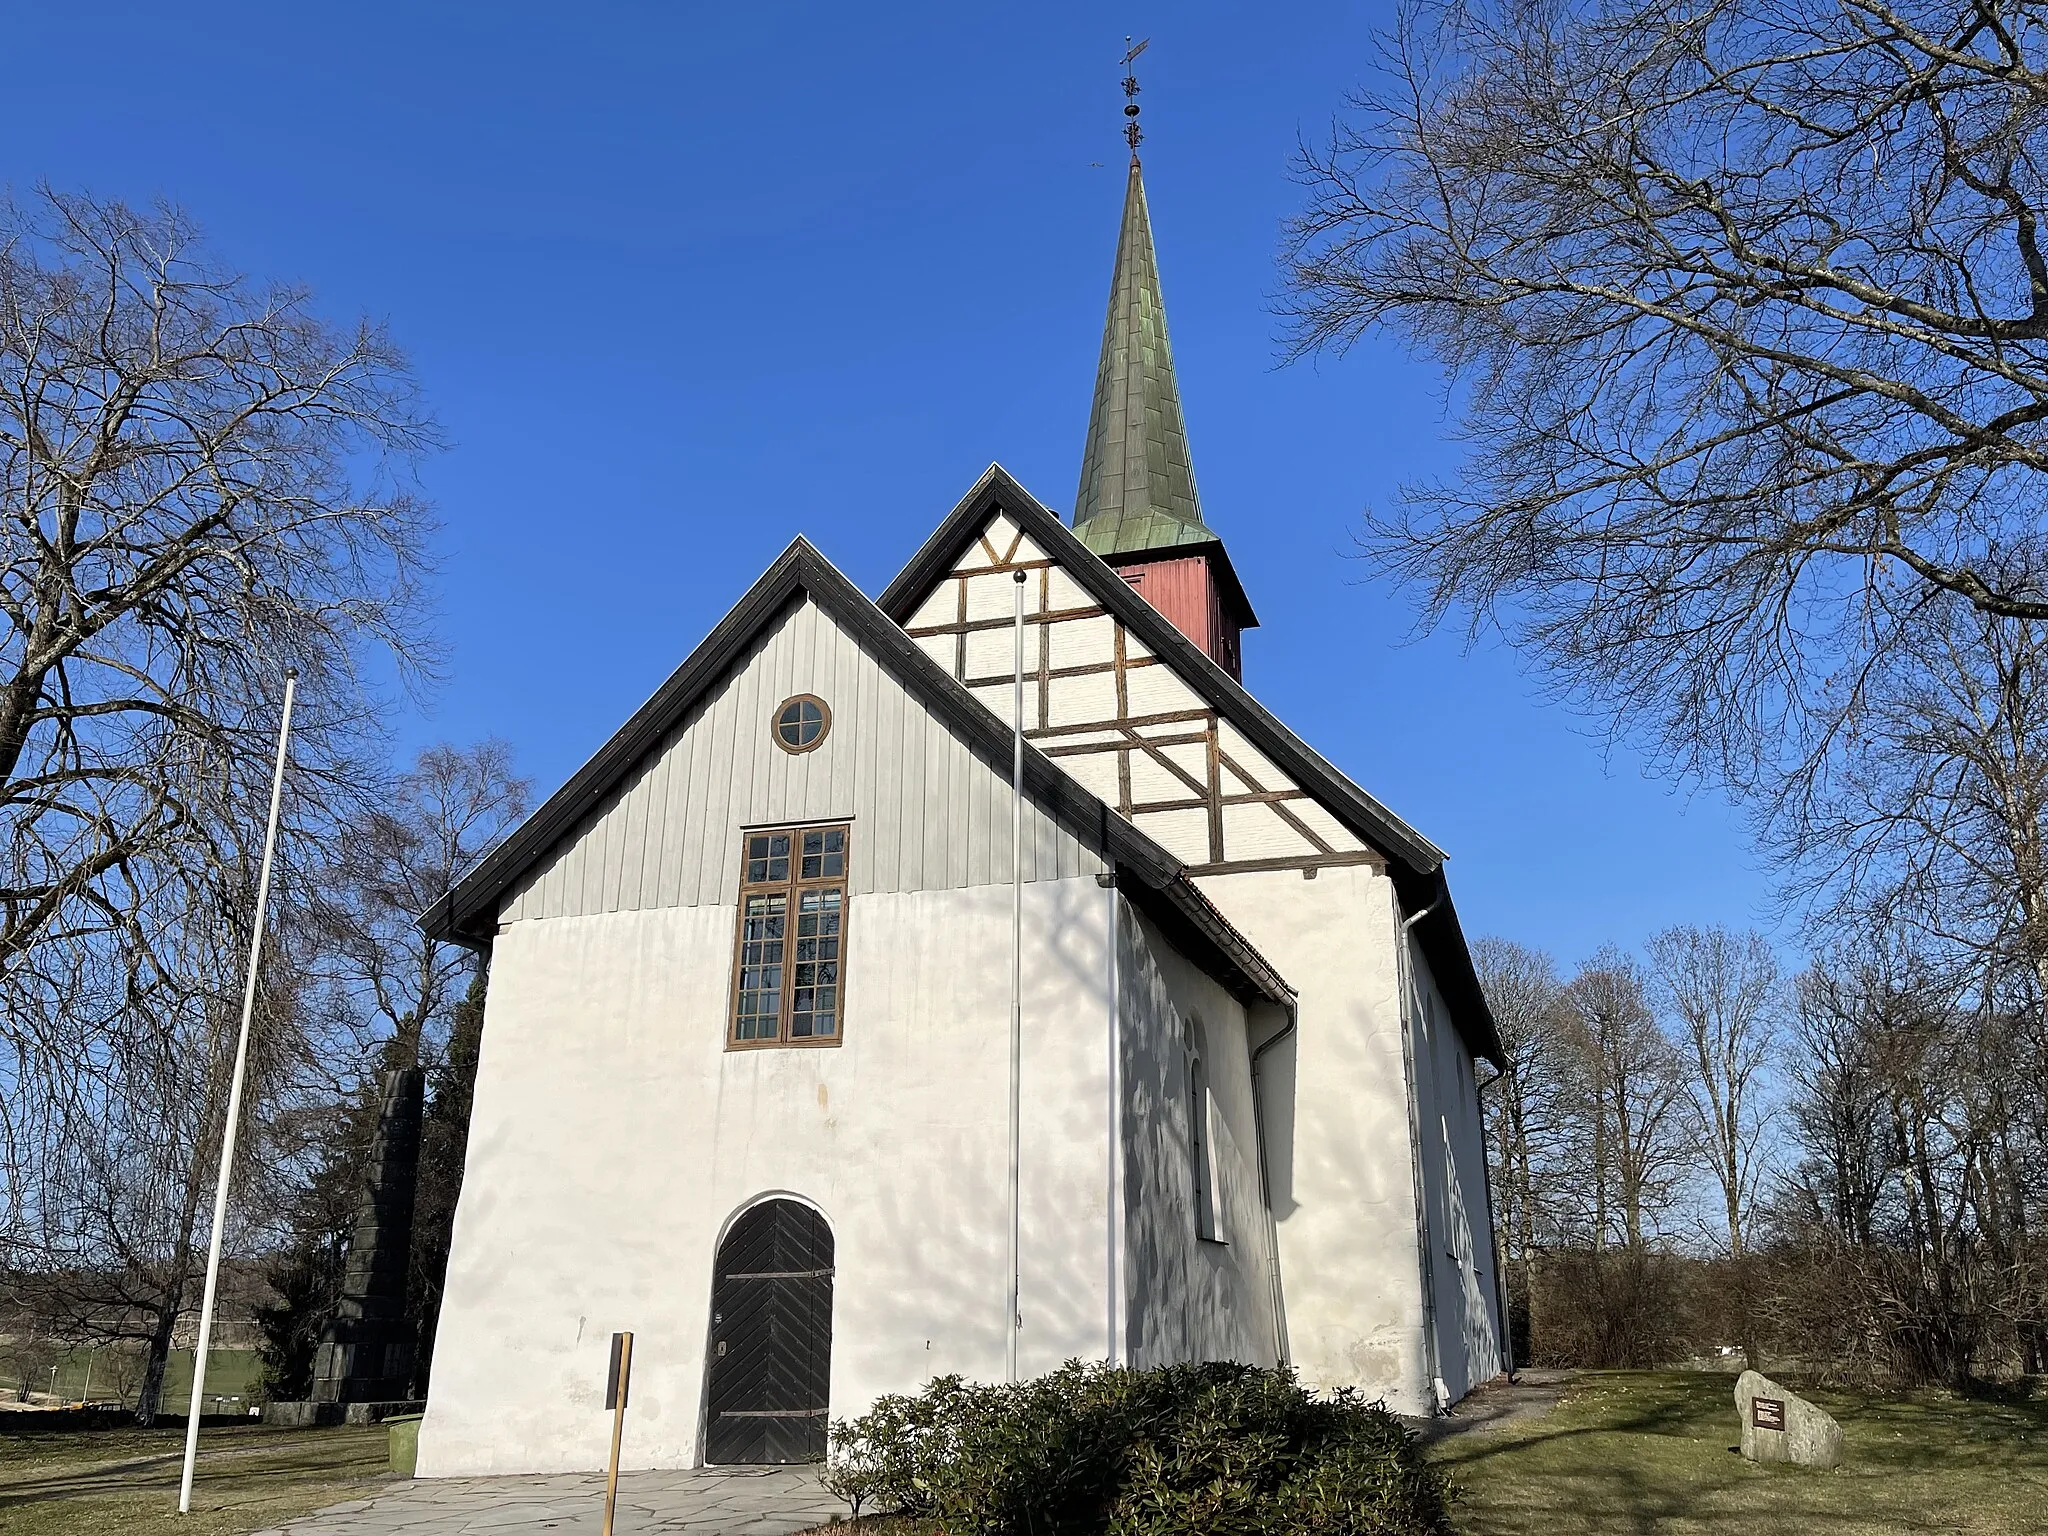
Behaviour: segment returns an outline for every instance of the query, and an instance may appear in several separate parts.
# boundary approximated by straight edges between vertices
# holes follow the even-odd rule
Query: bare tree
[[[1672,1204],[1684,1160],[1676,1111],[1683,1092],[1675,1061],[1647,1003],[1643,975],[1632,959],[1605,948],[1578,972],[1563,993],[1563,1005],[1571,1022],[1584,1149],[1579,1163],[1589,1177],[1593,1245],[1606,1247],[1618,1234],[1624,1247],[1638,1253]]]
[[[1797,1029],[1791,1072],[1797,1090],[1789,1109],[1803,1159],[1789,1174],[1805,1221],[1824,1228],[1841,1244],[1863,1246],[1872,1242],[1875,1216],[1889,1171],[1880,1136],[1881,1100],[1861,1028],[1861,1009],[1843,995],[1854,987],[1816,969],[1802,974],[1796,983]]]
[[[1494,1170],[1495,1218],[1506,1253],[1502,1273],[1513,1274],[1512,1264],[1520,1263],[1525,1310],[1537,1295],[1536,1263],[1539,1244],[1559,1215],[1553,1210],[1556,1161],[1570,1110],[1564,1099],[1570,1041],[1562,1005],[1563,988],[1550,955],[1489,935],[1473,945],[1473,962],[1500,1036],[1504,1058],[1498,1077],[1487,1084],[1484,1098]]]
[[[362,1017],[366,1031],[384,1041],[385,1064],[404,1068],[418,1063],[423,1044],[444,1034],[448,1015],[465,991],[476,958],[468,950],[427,937],[417,920],[525,814],[530,786],[512,773],[510,747],[501,740],[488,739],[466,749],[440,743],[421,752],[410,770],[397,776],[384,798],[356,819],[323,880],[325,897],[319,921],[324,942],[323,975],[335,1004]]]
[[[100,957],[78,949],[69,992],[20,985],[0,990],[13,1021],[36,1011],[35,1039],[74,1042],[79,1050],[54,1067],[47,1055],[15,1052],[9,1061],[11,1124],[19,1133],[0,1151],[25,1187],[9,1249],[17,1300],[69,1339],[142,1346],[137,1416],[146,1424],[157,1414],[175,1329],[192,1302],[239,1018],[240,962],[246,952],[254,860],[244,859],[226,877],[177,886],[144,926],[151,943],[129,952],[134,963],[112,988]],[[288,908],[275,927],[251,1040],[249,1091],[233,1204],[239,1234],[264,1225],[279,1167],[301,1149],[278,1131],[293,1109],[330,1094],[338,1042],[315,1031],[301,1007],[301,945]]]
[[[273,1386],[298,1391],[316,1364],[307,1342],[319,1345],[346,1289],[346,1271],[367,1274],[381,1269],[372,1256],[396,1252],[408,1258],[406,1307],[419,1343],[431,1344],[466,1136],[469,1092],[481,1019],[482,969],[471,951],[429,938],[418,919],[524,815],[529,787],[512,773],[509,747],[488,739],[467,749],[443,744],[427,748],[352,825],[322,875],[322,898],[313,924],[319,949],[315,1005],[363,1042],[342,1111],[327,1117],[328,1142],[303,1168],[289,1201],[297,1219],[269,1273],[285,1301],[265,1314]],[[390,1129],[378,1106],[397,1114],[403,1098],[392,1075],[417,1067],[435,1091],[417,1161],[373,1161],[368,1154]],[[467,991],[470,1029],[466,1038],[450,1039]],[[427,1361],[414,1352],[414,1380],[424,1383]],[[337,1229],[336,1198],[354,1200]],[[415,1209],[421,1185],[428,1195],[425,1211]]]
[[[2000,1335],[2039,1334],[2042,1304],[2037,1263],[2030,1258],[2025,1212],[2040,1203],[2039,1146],[2015,1146],[2016,1122],[2004,1072],[2009,1036],[1993,999],[1892,933],[1879,931],[1851,950],[1829,957],[1828,973],[1812,973],[1800,988],[1806,1038],[1825,1042],[1835,1097],[1803,1099],[1800,1111],[1819,1156],[1806,1184],[1823,1197],[1839,1190],[1836,1226],[1852,1287],[1837,1294],[1836,1305],[1859,1309],[1898,1373],[1907,1379],[1965,1386],[1980,1353]]]
[[[150,1341],[140,1413],[155,1413],[170,1336],[187,1296],[223,1101],[282,668],[302,672],[274,941],[256,1029],[241,1221],[261,1227],[268,1202],[248,1195],[289,1166],[290,1150],[270,1137],[297,1101],[332,1090],[345,1051],[306,997],[300,916],[312,907],[309,858],[374,795],[378,705],[364,682],[378,658],[415,677],[430,663],[418,598],[429,519],[409,485],[413,460],[436,439],[403,358],[377,328],[328,326],[301,290],[253,283],[208,257],[184,216],[46,191],[0,205],[0,1124],[10,1200],[7,1267],[83,1327]]]
[[[1759,1145],[1769,1118],[1763,1077],[1780,1020],[1781,984],[1776,956],[1761,933],[1679,926],[1654,936],[1648,945],[1657,991],[1677,1024],[1692,1135],[1721,1193],[1729,1255],[1742,1257],[1746,1222],[1760,1183]]]
[[[317,319],[303,290],[252,284],[206,256],[188,219],[166,207],[144,212],[45,190],[25,203],[0,203],[0,823],[0,967],[10,973],[41,943],[131,942],[137,868],[159,861],[183,868],[220,863],[214,819],[186,796],[195,782],[266,767],[268,730],[277,672],[289,661],[305,673],[297,767],[317,778],[335,746],[367,722],[359,669],[372,647],[408,666],[423,657],[417,586],[428,518],[403,477],[413,458],[436,440],[402,356],[374,326],[337,329]]]
[[[1388,40],[1385,65],[1326,146],[1304,156],[1309,199],[1288,248],[1295,346],[1338,349],[1384,325],[1449,370],[1472,455],[1457,483],[1413,486],[1373,527],[1378,558],[1427,592],[1431,621],[1457,610],[1507,629],[1568,692],[1657,737],[1672,764],[1775,791],[1787,771],[1853,752],[1855,722],[1884,658],[1946,602],[2035,623],[2048,617],[2048,535],[2039,514],[2048,463],[2048,259],[2040,249],[2048,16],[2018,0],[1717,0],[1681,7],[1630,0],[1561,5],[1412,0]]]

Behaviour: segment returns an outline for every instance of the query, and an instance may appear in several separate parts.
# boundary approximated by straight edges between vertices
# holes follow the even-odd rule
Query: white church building
[[[1287,1362],[1313,1387],[1355,1386],[1404,1413],[1428,1413],[1500,1371],[1499,1312],[1476,1062],[1500,1051],[1445,881],[1444,855],[1261,706],[1243,686],[1239,639],[1254,611],[1195,495],[1138,161],[1133,158],[1079,492],[1070,524],[992,467],[875,600],[799,537],[595,756],[423,919],[430,930],[487,952],[491,971],[473,1115],[418,1463],[425,1476],[591,1469],[606,1459],[609,1335],[636,1335],[624,1464],[652,1468],[818,1458],[828,1422],[945,1373],[1001,1381],[1008,1347],[1014,602],[1025,593],[1019,1374],[1080,1360]]]

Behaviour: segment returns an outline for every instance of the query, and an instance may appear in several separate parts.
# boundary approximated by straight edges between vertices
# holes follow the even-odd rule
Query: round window
[[[792,753],[811,750],[821,743],[830,728],[830,710],[823,700],[813,695],[799,695],[784,702],[776,713],[773,734],[779,746]]]

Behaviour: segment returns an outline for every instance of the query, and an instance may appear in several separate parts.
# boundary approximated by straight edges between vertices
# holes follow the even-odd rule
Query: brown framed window
[[[828,704],[816,694],[795,695],[778,707],[774,720],[772,737],[784,751],[794,754],[809,752],[822,744],[831,727],[831,712]]]
[[[743,835],[729,1047],[740,1048],[785,1045],[837,1045],[841,1036],[849,828],[843,825],[749,831]]]

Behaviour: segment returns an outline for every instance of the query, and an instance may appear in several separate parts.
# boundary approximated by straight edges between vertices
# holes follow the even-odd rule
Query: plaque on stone
[[[1752,1461],[1826,1468],[1840,1466],[1844,1457],[1841,1426],[1818,1406],[1758,1372],[1744,1371],[1736,1383],[1735,1400],[1741,1436],[1740,1454]]]

